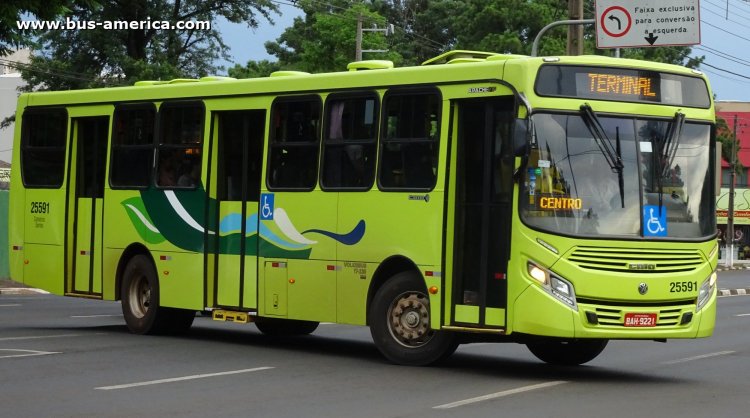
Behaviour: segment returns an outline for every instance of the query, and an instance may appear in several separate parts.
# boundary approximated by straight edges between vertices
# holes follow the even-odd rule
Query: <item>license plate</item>
[[[657,319],[657,313],[626,313],[624,320],[624,327],[655,327]]]

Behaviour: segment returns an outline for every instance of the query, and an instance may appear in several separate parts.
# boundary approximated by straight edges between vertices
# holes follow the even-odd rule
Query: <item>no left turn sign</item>
[[[618,6],[611,6],[604,11],[601,15],[599,24],[601,29],[608,35],[615,38],[621,37],[627,34],[630,30],[632,26],[632,17],[624,7]]]
[[[699,0],[596,0],[596,22],[597,48],[632,48],[700,44],[700,9]]]

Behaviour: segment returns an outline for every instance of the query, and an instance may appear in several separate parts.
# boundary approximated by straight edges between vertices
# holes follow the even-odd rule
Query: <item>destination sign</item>
[[[536,93],[540,96],[554,96],[628,102],[643,102],[702,108],[710,108],[710,99],[706,83],[702,78],[652,71],[623,68],[606,68],[583,66],[548,64],[540,68],[535,87]]]

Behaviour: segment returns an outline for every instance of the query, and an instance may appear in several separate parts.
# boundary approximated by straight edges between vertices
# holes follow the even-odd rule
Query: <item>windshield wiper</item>
[[[662,177],[668,176],[678,149],[685,120],[685,114],[677,111],[666,133],[664,142],[660,148],[660,154],[663,159],[663,165],[661,168],[661,173]]]
[[[580,108],[584,123],[592,135],[599,149],[613,172],[617,173],[618,177],[619,192],[621,200],[621,207],[624,208],[624,186],[623,171],[624,165],[621,158],[621,149],[619,133],[616,136],[616,148],[613,147],[598,117],[591,107],[588,103],[584,103]]]

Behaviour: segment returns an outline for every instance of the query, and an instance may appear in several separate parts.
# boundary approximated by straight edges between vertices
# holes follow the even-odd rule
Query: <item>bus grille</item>
[[[574,249],[566,259],[583,269],[616,272],[641,273],[661,273],[688,272],[697,269],[703,262],[703,258],[698,250],[647,249],[615,248],[591,247],[581,246]]]
[[[625,311],[614,308],[606,308],[598,307],[594,310],[598,320],[598,325],[607,326],[615,326],[624,327],[624,323]],[[657,321],[656,326],[659,327],[675,326],[679,324],[682,316],[683,308],[669,307],[661,309],[657,311]]]

